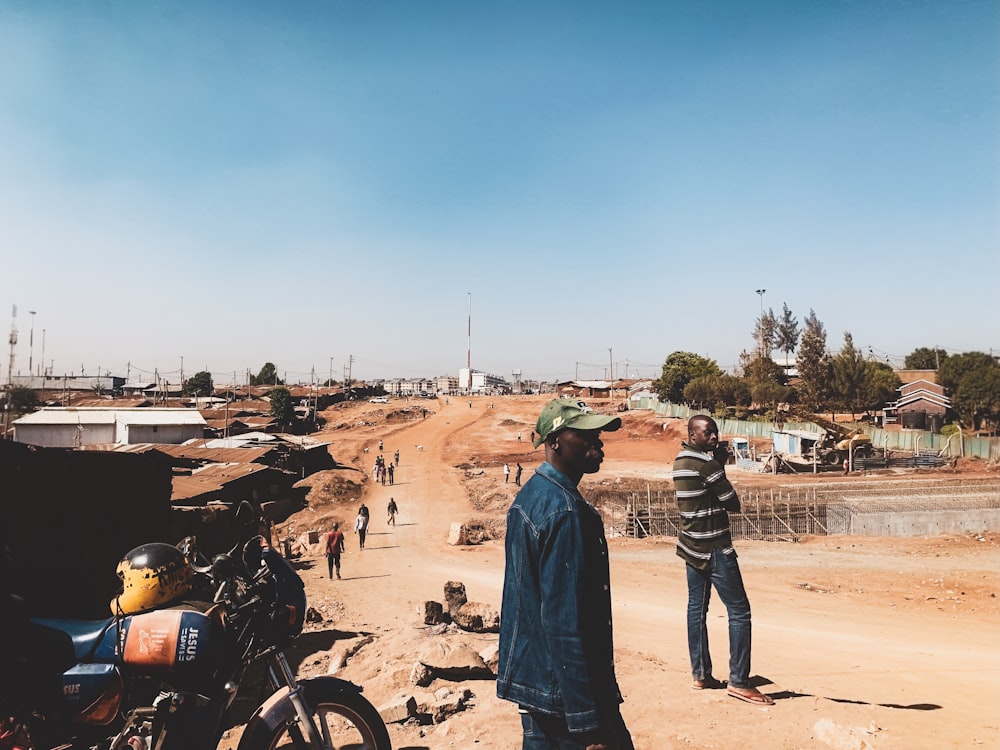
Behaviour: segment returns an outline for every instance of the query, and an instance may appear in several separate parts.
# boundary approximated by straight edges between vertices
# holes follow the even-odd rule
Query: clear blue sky
[[[0,0],[0,331],[14,303],[20,335],[14,373],[44,359],[57,372],[176,373],[210,369],[219,381],[271,361],[291,380],[342,373],[351,354],[355,378],[454,374],[465,364],[470,293],[473,367],[508,377],[517,368],[528,378],[602,378],[612,358],[618,375],[654,375],[674,350],[695,351],[730,369],[749,348],[760,305],[803,318],[814,309],[836,351],[846,330],[863,351],[898,360],[918,346],[940,346],[951,352],[1000,350],[1000,11],[995,0],[866,2],[411,2],[104,2]]]

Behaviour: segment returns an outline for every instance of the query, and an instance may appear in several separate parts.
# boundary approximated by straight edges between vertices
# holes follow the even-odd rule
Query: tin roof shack
[[[780,468],[793,472],[814,471],[819,469],[818,445],[825,439],[825,434],[799,430],[774,430],[772,434],[773,454],[779,461]]]
[[[131,549],[146,542],[178,542],[171,537],[171,467],[168,458],[157,452],[135,455],[39,448],[0,440],[0,529],[12,553],[14,589],[25,598],[32,616],[93,619],[110,617],[109,601],[120,589],[115,570],[121,557]]]
[[[306,489],[293,487],[297,477],[291,473],[256,463],[210,463],[195,469],[174,474],[171,501],[175,508],[219,504],[235,507],[242,501],[247,501],[270,522],[281,522],[294,511],[304,506]]]
[[[180,408],[152,408],[112,409],[97,407],[46,407],[13,422],[14,441],[44,447],[78,448],[84,445],[142,443],[180,443],[204,436],[205,420],[196,410]]]
[[[257,432],[224,438],[208,439],[191,443],[190,448],[199,447],[207,449],[237,449],[266,447],[270,450],[259,462],[294,473],[301,479],[318,471],[337,468],[337,464],[329,451],[329,444],[307,436],[297,436],[280,433],[273,434]]]

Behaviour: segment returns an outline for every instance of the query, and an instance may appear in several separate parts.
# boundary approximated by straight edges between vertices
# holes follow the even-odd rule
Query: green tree
[[[976,429],[985,421],[994,421],[994,396],[993,391],[1000,366],[995,358],[982,352],[975,351],[950,356],[942,362],[937,374],[937,382],[948,391],[953,408],[963,423]]]
[[[901,382],[890,365],[882,362],[867,361],[867,371],[863,396],[867,405],[866,410],[871,411],[883,408],[886,403],[896,400]]]
[[[745,380],[724,373],[719,375],[705,375],[695,378],[684,387],[684,400],[690,404],[714,411],[726,407],[748,406],[750,402],[750,391]]]
[[[785,372],[781,366],[776,363],[769,357],[751,357],[743,364],[743,376],[748,382],[750,387],[765,383],[772,383],[784,385],[787,378]]]
[[[948,356],[944,349],[937,348],[919,347],[904,358],[904,367],[907,369],[930,370],[937,370],[941,364]]]
[[[290,392],[285,386],[280,386],[271,390],[268,396],[270,403],[270,415],[280,424],[287,424],[291,423],[294,415]]]
[[[952,405],[964,423],[978,429],[989,423],[994,430],[1000,423],[1000,367],[993,366],[971,370],[963,376],[952,399]]]
[[[776,382],[771,381],[769,382],[759,382],[751,388],[750,393],[753,403],[768,408],[766,409],[773,415],[777,410],[778,405],[789,401],[793,390]]]
[[[779,350],[784,352],[786,356],[786,368],[788,367],[789,357],[790,353],[795,350],[799,340],[800,334],[798,322],[791,312],[786,303],[783,303],[783,310],[781,318],[777,322],[775,333],[775,347]]]
[[[988,370],[998,366],[996,360],[987,354],[976,351],[950,356],[942,362],[937,373],[937,383],[942,386],[954,397],[964,376],[969,373],[979,369]]]
[[[845,332],[843,346],[840,352],[832,359],[831,366],[833,404],[851,412],[852,416],[866,408],[865,398],[866,382],[868,368],[861,351],[854,346],[851,332]]]
[[[797,368],[800,379],[798,389],[800,400],[810,411],[819,412],[824,409],[829,392],[830,372],[829,358],[826,349],[826,334],[824,326],[811,308],[809,314],[805,320],[797,357]]]
[[[38,409],[40,404],[36,393],[33,389],[23,386],[11,386],[7,392],[7,403],[12,414],[24,414],[32,412]]]
[[[667,357],[663,366],[661,376],[653,382],[652,389],[661,399],[671,401],[676,403],[684,401],[684,389],[690,382],[696,378],[708,375],[721,375],[722,371],[715,361],[693,353],[676,351]]]
[[[186,380],[184,387],[185,394],[196,397],[203,396],[211,396],[214,392],[214,385],[211,373],[207,371],[201,371],[196,373]]]
[[[703,408],[714,410],[718,400],[714,376],[706,375],[692,379],[684,388],[683,395],[684,401],[699,408]]]
[[[251,376],[251,385],[284,385],[284,381],[278,378],[276,368],[274,364],[270,362],[266,362],[256,376]]]
[[[770,358],[771,352],[775,346],[778,322],[772,309],[770,308],[755,320],[754,338],[757,343],[757,350],[760,357],[765,357]]]

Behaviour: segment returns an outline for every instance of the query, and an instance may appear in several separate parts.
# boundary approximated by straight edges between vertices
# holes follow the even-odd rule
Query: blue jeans
[[[693,679],[698,680],[708,679],[712,673],[712,665],[708,642],[707,617],[712,587],[714,586],[728,613],[730,655],[729,671],[729,685],[740,688],[749,687],[751,638],[751,611],[735,553],[728,555],[715,548],[707,570],[701,570],[686,564],[689,598],[687,611],[688,641]]]
[[[579,741],[580,735],[570,733],[563,717],[531,711],[522,711],[521,718],[523,733],[522,750],[585,750],[586,746]],[[617,707],[615,707],[608,717],[608,727],[614,728],[619,750],[635,750],[631,736]]]

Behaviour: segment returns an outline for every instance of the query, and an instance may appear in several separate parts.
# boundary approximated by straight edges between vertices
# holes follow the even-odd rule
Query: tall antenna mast
[[[9,354],[8,377],[8,386],[12,385],[13,368],[15,359],[16,346],[18,338],[17,331],[17,308],[16,304],[12,306],[12,323],[9,338]]]
[[[468,337],[467,354],[467,371],[468,375],[467,388],[471,393],[472,383],[471,356],[471,324],[472,298],[471,291],[468,295],[469,310],[468,315],[468,329],[467,333]]]

